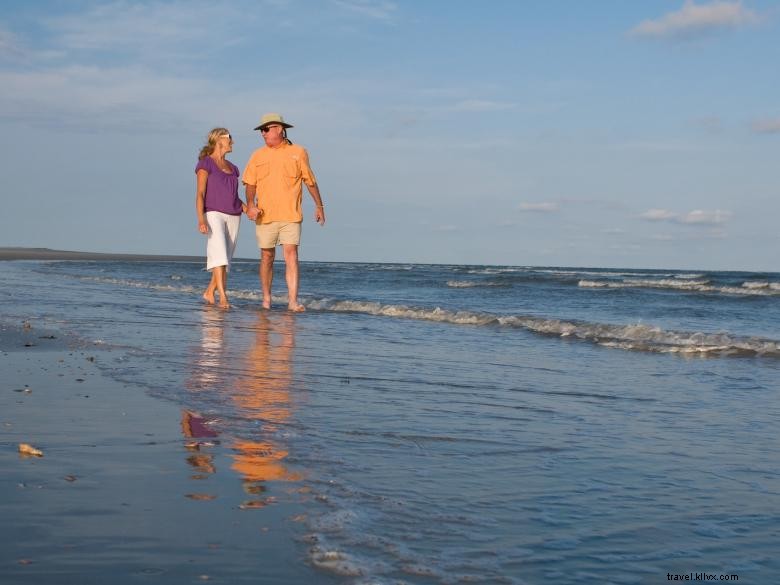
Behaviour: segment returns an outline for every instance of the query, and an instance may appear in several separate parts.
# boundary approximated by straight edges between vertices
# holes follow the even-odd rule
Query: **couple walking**
[[[300,312],[306,309],[298,301],[299,268],[298,257],[302,219],[302,186],[304,182],[316,206],[314,218],[322,226],[325,222],[324,207],[314,174],[309,165],[307,150],[287,139],[287,129],[291,127],[278,112],[262,115],[260,124],[254,129],[261,132],[265,145],[253,153],[243,172],[247,203],[242,203],[238,196],[239,169],[224,157],[232,151],[233,139],[226,128],[215,128],[209,133],[206,144],[201,150],[195,170],[197,179],[196,204],[199,231],[207,236],[207,270],[212,272],[211,280],[202,297],[209,303],[214,304],[218,293],[220,307],[228,309],[227,276],[236,244],[242,212],[256,223],[256,236],[261,255],[259,271],[263,298],[262,306],[268,310],[271,305],[271,290],[276,247],[281,244],[285,260],[289,311]]]

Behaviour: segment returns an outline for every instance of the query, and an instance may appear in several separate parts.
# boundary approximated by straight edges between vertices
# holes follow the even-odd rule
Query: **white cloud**
[[[397,9],[396,3],[380,0],[333,0],[334,4],[344,9],[363,16],[378,20],[387,21],[391,21]]]
[[[662,209],[650,209],[640,214],[640,218],[651,221],[658,221],[671,220],[677,217],[676,213],[668,210]]]
[[[70,51],[106,51],[132,53],[157,58],[162,54],[168,61],[178,48],[181,55],[198,54],[199,50],[192,53],[192,47],[205,47],[214,42],[228,44],[236,41],[236,20],[245,23],[252,20],[253,13],[230,4],[215,4],[199,1],[187,2],[178,0],[171,2],[134,3],[123,1],[96,4],[85,11],[50,18],[44,22],[53,33],[53,37],[61,48]]]
[[[174,127],[195,117],[199,108],[197,96],[203,83],[200,79],[177,79],[158,75],[141,68],[108,68],[79,66],[68,66],[62,68],[39,71],[9,72],[0,70],[0,117],[32,121],[37,124],[49,124],[85,128],[102,127],[147,129],[161,124]]]
[[[732,217],[732,213],[728,211],[718,210],[706,211],[708,210],[694,210],[677,218],[677,222],[685,224],[714,225],[722,224]]]
[[[651,221],[667,221],[680,224],[693,225],[720,225],[726,223],[733,215],[730,211],[720,210],[693,210],[687,213],[679,213],[664,209],[651,209],[640,214],[639,218]]]
[[[755,120],[752,124],[752,128],[754,132],[762,134],[776,134],[780,133],[780,118],[773,119],[769,119]]]
[[[479,112],[498,111],[510,109],[515,107],[513,103],[491,101],[489,100],[467,99],[469,100],[463,100],[453,105],[450,109],[451,111],[460,112]]]
[[[6,29],[0,28],[0,58],[10,59],[17,58],[25,53],[20,46],[18,40],[14,34]]]
[[[535,203],[523,202],[519,204],[518,208],[520,211],[531,212],[547,212],[547,213],[559,211],[559,205],[554,202],[537,202]]]
[[[703,117],[693,118],[691,122],[693,126],[702,131],[709,133],[719,133],[723,128],[723,121],[717,116],[701,116]]]
[[[632,35],[646,37],[683,37],[725,28],[734,28],[757,23],[760,19],[754,12],[744,7],[741,1],[716,1],[705,4],[697,4],[692,0],[686,0],[682,8],[656,19],[644,21],[631,30]]]

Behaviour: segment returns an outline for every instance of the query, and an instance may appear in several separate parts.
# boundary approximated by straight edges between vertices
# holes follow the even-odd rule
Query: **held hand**
[[[324,226],[325,222],[325,217],[324,208],[320,207],[316,207],[315,212],[315,221],[321,225],[322,226]]]
[[[204,222],[199,222],[198,225],[198,229],[201,234],[208,234],[209,230],[208,225]]]
[[[247,216],[250,220],[256,220],[258,216],[260,211],[257,207],[253,206],[251,206],[246,210]]]

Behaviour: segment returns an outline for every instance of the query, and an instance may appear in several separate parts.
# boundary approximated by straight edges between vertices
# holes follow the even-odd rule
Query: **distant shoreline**
[[[44,248],[8,247],[0,247],[0,261],[7,260],[72,260],[137,261],[184,261],[189,262],[194,261],[205,262],[204,256],[164,255],[89,252],[56,250]]]
[[[205,256],[136,254],[126,253],[108,253],[58,250],[47,248],[0,246],[0,261],[29,260],[121,261],[196,262],[201,262],[205,264]],[[648,271],[661,270],[677,272],[724,272],[747,273],[774,273],[776,270],[741,269],[672,268],[666,267],[614,266],[567,266],[539,265],[529,268],[545,268],[585,270],[589,269],[602,270],[639,270]],[[380,264],[411,264],[423,266],[446,266],[450,263],[412,262],[398,260],[393,262],[376,262]],[[363,264],[367,261],[333,261],[338,264]],[[511,266],[515,265],[489,264],[464,264],[464,266]],[[234,258],[235,261],[258,262],[259,258]]]

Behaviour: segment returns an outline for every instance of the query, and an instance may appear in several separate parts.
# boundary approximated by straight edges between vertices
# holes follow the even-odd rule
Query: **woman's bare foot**
[[[214,292],[212,291],[208,291],[208,290],[202,294],[203,298],[208,304],[214,304],[215,302]]]
[[[293,312],[303,312],[307,309],[301,304],[295,303],[297,304],[292,304],[288,305],[288,310],[292,311]]]
[[[270,310],[271,306],[271,301],[269,300],[263,300],[262,303],[262,308],[268,310]]]
[[[218,305],[220,307],[218,308],[229,309],[230,307],[230,305],[226,298],[225,300],[223,297]]]

